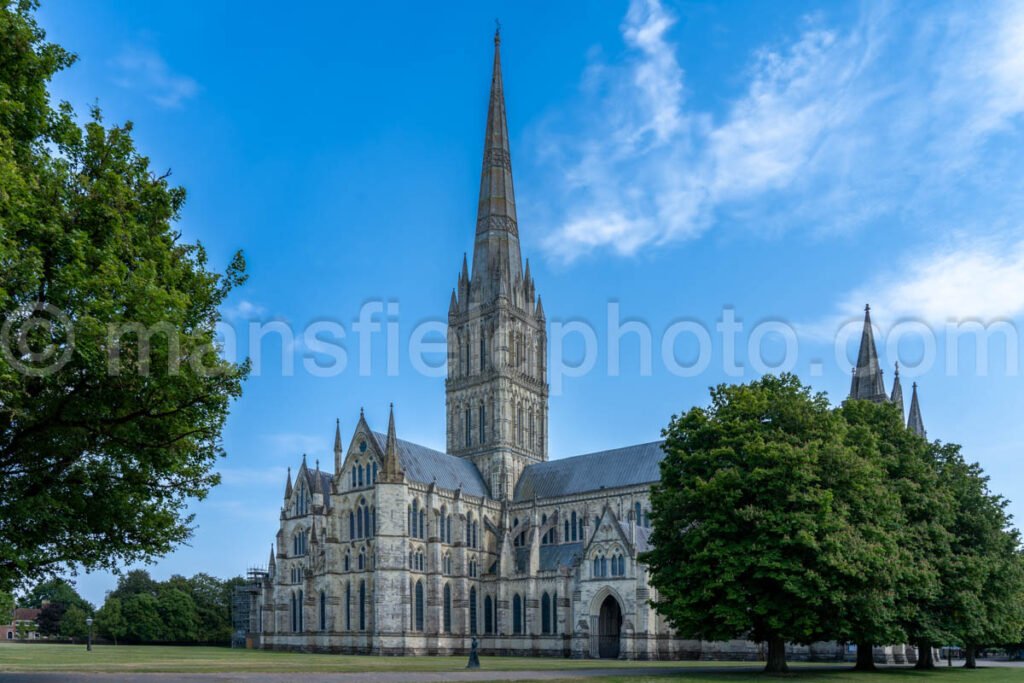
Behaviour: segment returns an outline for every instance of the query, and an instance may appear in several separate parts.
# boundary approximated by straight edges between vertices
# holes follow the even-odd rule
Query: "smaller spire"
[[[291,497],[293,490],[290,465],[287,470],[287,480],[285,492],[285,498],[288,499]]]
[[[901,416],[901,420],[904,419],[904,403],[899,370],[899,364],[897,360],[895,363],[895,368],[893,386],[890,398],[890,402],[898,406]]]
[[[403,475],[400,465],[394,416],[393,402],[389,407],[389,421],[385,449],[384,463],[382,481],[386,483],[398,483],[402,481]]]
[[[449,310],[449,316],[454,317],[457,313],[457,301],[456,290],[453,288],[451,295]]]
[[[538,295],[537,299],[536,314],[536,318],[541,321],[545,320],[545,315],[542,302],[541,296]]]
[[[849,398],[853,400],[867,400],[879,403],[887,402],[887,397],[884,387],[883,374],[879,365],[870,313],[870,305],[865,305],[865,314],[861,339],[856,367],[851,380],[851,388]]]
[[[336,417],[336,430],[334,442],[334,462],[335,476],[341,473],[343,461],[342,450],[343,452],[340,430],[340,419]]]
[[[270,549],[270,553],[268,565],[268,568],[272,573],[276,564],[274,546],[271,542]]]
[[[912,386],[912,396],[907,427],[909,429],[923,438],[927,438],[927,434],[924,427],[919,402],[916,381]]]

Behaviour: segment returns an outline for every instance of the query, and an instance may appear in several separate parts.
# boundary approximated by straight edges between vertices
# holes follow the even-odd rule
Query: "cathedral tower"
[[[493,68],[485,138],[478,209],[471,271],[465,257],[450,304],[448,326],[448,375],[446,386],[447,452],[473,460],[496,499],[509,499],[524,466],[547,459],[547,401],[545,320],[540,298],[536,296],[528,260],[524,273],[519,242],[500,59],[500,34],[496,33]]]

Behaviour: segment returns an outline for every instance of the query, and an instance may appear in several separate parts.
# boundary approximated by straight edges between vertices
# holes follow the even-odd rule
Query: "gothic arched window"
[[[486,441],[486,431],[485,427],[486,411],[485,405],[481,404],[478,409],[478,420],[479,440],[480,444],[484,444]]]
[[[477,593],[475,587],[471,587],[469,594],[469,626],[471,635],[477,635]]]
[[[636,502],[634,506],[634,523],[640,526],[642,523],[642,506],[640,502]]]
[[[360,581],[359,596],[359,630],[365,630],[366,626],[366,584],[364,580]]]
[[[490,595],[485,596],[484,605],[484,630],[485,634],[491,634],[495,631],[493,627],[494,615],[493,604]]]
[[[443,632],[450,633],[452,629],[452,600],[450,584],[446,583],[443,590]]]
[[[571,514],[572,536],[572,541],[582,540],[582,524],[579,525],[579,538],[577,535],[577,513],[573,510]]]
[[[321,589],[319,596],[319,630],[326,630],[326,593]]]
[[[346,583],[345,596],[345,627],[347,630],[351,630],[351,583]]]
[[[551,631],[551,603],[549,593],[543,592],[541,600],[541,630],[542,634],[549,634]]]
[[[424,590],[422,580],[416,581],[415,592],[415,603],[414,607],[415,611],[415,629],[419,631],[424,631]]]

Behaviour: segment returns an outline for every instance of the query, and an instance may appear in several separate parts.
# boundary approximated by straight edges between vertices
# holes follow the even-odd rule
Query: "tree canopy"
[[[203,498],[219,480],[212,467],[222,452],[221,433],[231,399],[238,397],[248,367],[223,361],[214,340],[219,307],[230,291],[244,281],[244,260],[237,253],[221,275],[209,269],[202,245],[184,242],[176,228],[186,193],[152,170],[148,159],[134,147],[131,123],[107,126],[96,108],[82,126],[68,103],[51,104],[47,88],[52,75],[73,65],[74,55],[47,40],[34,17],[34,1],[0,3],[0,314],[3,324],[0,346],[0,521],[0,590],[61,571],[107,569],[164,554],[190,535],[192,518],[185,508],[189,500]]]
[[[785,644],[830,640],[858,643],[858,667],[872,667],[871,645],[910,642],[920,646],[919,666],[930,667],[932,644],[960,643],[968,648],[1019,641],[1024,629],[1020,540],[1005,512],[1005,500],[991,494],[979,466],[966,464],[957,445],[930,443],[905,428],[897,407],[854,400],[834,410],[823,394],[814,394],[793,375],[767,376],[748,384],[712,388],[710,405],[673,418],[666,429],[661,481],[652,489],[653,549],[641,556],[651,572],[655,606],[684,637],[718,640],[746,637],[768,644],[767,671],[785,671]]]

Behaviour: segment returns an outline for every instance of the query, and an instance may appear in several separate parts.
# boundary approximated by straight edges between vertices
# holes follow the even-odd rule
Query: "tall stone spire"
[[[863,329],[856,367],[853,374],[849,398],[853,400],[867,400],[879,403],[887,402],[888,398],[885,391],[881,368],[879,364],[870,315],[870,307],[868,304],[865,308],[865,316]]]
[[[500,34],[494,34],[494,55],[471,271],[467,269],[465,258],[449,308],[447,341],[448,351],[448,373],[446,388],[447,453],[471,460],[492,488],[493,496],[504,499],[511,497],[515,481],[526,465],[547,459],[547,431],[546,330],[532,271],[523,269],[514,195],[500,55]]]
[[[927,434],[924,427],[918,398],[917,387],[917,382],[913,383],[912,396],[907,426],[910,430],[922,437],[927,439]]]
[[[893,386],[890,398],[890,402],[898,406],[901,414],[901,419],[904,419],[904,402],[899,370],[899,365],[896,361]]]
[[[522,265],[518,231],[500,56],[500,32],[496,31],[494,38],[494,58],[484,145],[471,282],[471,297],[481,301],[489,301],[503,285],[508,292],[522,275]]]

